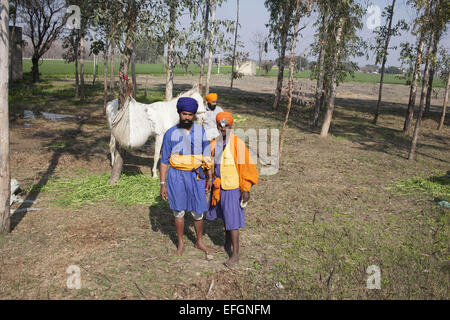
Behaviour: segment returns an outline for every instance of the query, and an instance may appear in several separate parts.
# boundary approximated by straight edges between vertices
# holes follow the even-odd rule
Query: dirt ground
[[[444,89],[437,90],[430,115],[422,124],[417,161],[407,161],[410,138],[401,132],[410,88],[402,85],[385,85],[383,111],[377,126],[370,124],[378,93],[377,84],[343,83],[339,88],[336,111],[328,139],[318,137],[319,128],[310,129],[307,106],[294,106],[289,122],[280,169],[276,175],[261,176],[259,184],[252,189],[252,199],[246,210],[246,228],[241,231],[241,263],[239,269],[231,270],[222,265],[228,255],[218,252],[211,261],[194,247],[195,235],[191,218],[186,219],[185,235],[187,247],[182,258],[171,255],[177,242],[173,220],[166,205],[126,207],[102,202],[77,209],[60,207],[53,205],[54,196],[47,192],[29,192],[32,186],[43,186],[53,177],[72,177],[84,172],[99,174],[110,171],[108,151],[109,133],[102,110],[101,90],[88,92],[88,103],[78,104],[71,91],[42,91],[41,96],[32,94],[11,104],[11,176],[19,181],[24,199],[38,201],[34,204],[14,204],[13,209],[38,208],[42,210],[12,215],[12,232],[0,238],[0,299],[449,299],[449,210],[438,206],[432,195],[422,192],[399,193],[393,186],[398,181],[418,176],[424,178],[445,176],[450,167],[449,114],[443,131],[436,131]],[[254,77],[237,80],[232,94],[228,90],[229,80],[224,76],[214,76],[211,91],[219,92],[219,105],[242,118],[235,127],[246,129],[280,129],[284,118],[284,103],[278,112],[271,109],[276,78]],[[153,161],[153,140],[144,147],[127,154],[124,169],[149,175]],[[223,245],[223,228],[220,221],[205,221],[205,241],[210,247]],[[76,115],[80,117],[56,122],[40,118],[23,120],[23,109]],[[139,76],[140,94],[146,87],[152,92],[164,90],[164,77]],[[371,264],[381,268],[381,290],[367,290],[368,268]],[[66,283],[70,275],[66,271],[73,264],[81,269],[81,290],[68,289]],[[175,77],[175,88],[178,92],[190,88],[198,77]],[[307,101],[315,85],[308,80],[299,80],[297,85]],[[43,84],[50,88],[73,81],[53,79]]]

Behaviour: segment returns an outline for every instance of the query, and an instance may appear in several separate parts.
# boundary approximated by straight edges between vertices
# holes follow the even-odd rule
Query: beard
[[[193,124],[193,120],[180,120],[179,124],[179,128],[180,127],[184,129],[188,129],[191,128]]]

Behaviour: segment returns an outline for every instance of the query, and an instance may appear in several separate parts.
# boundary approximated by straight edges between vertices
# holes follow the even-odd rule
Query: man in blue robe
[[[174,215],[178,241],[177,249],[173,254],[181,256],[184,250],[184,242],[183,238],[184,228],[184,214],[189,211],[194,220],[194,224],[197,240],[195,247],[207,253],[213,253],[213,250],[205,246],[202,240],[204,215],[207,210],[206,193],[210,193],[212,184],[211,153],[204,129],[193,121],[198,108],[198,104],[195,99],[182,97],[177,101],[177,109],[180,119],[179,124],[166,131],[163,140],[160,170],[161,196],[164,201],[169,201],[169,205]]]

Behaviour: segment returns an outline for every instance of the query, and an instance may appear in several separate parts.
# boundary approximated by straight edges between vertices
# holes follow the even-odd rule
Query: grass
[[[74,63],[67,63],[62,60],[43,60],[40,65],[40,73],[45,77],[74,77],[75,73],[74,69],[75,67]],[[161,76],[165,75],[165,66],[162,64],[150,64],[136,63],[136,74],[145,75]],[[380,79],[380,74],[370,74],[357,72],[352,76],[348,75],[344,81],[349,82],[379,83]],[[196,75],[200,73],[200,68],[196,65],[190,65],[186,71],[181,65],[177,65],[174,71],[174,75],[182,75],[191,74]],[[389,84],[401,84],[406,85],[406,79],[397,75],[385,74],[384,83]],[[257,68],[257,75],[260,76],[274,77],[278,76],[278,68],[274,67],[270,72],[266,74],[263,69]],[[32,63],[30,59],[23,59],[23,72],[27,73],[31,72]],[[307,70],[294,73],[295,78],[311,78],[311,71]],[[85,74],[91,76],[93,73],[93,61],[85,61]],[[220,74],[231,74],[231,66],[221,66]],[[444,88],[444,84],[443,80],[436,78],[433,84],[434,87]],[[98,66],[97,77],[102,77],[104,70],[102,61]],[[114,72],[117,77],[119,73],[119,62],[115,62],[114,68]],[[213,66],[212,71],[213,75],[217,74],[218,70],[217,66]],[[285,68],[284,76],[288,78],[288,68]]]
[[[450,176],[443,173],[442,175],[434,176],[428,178],[424,178],[416,177],[409,179],[400,181],[395,184],[394,188],[397,192],[405,194],[410,194],[411,192],[418,191],[425,192],[425,193],[437,198],[441,198],[443,200],[450,201]]]
[[[33,185],[30,190],[31,193],[39,193],[50,194],[55,198],[51,201],[55,206],[65,208],[65,207],[80,208],[87,205],[93,205],[105,202],[112,204],[121,204],[126,206],[141,205],[153,205],[158,203],[159,191],[160,187],[158,181],[146,175],[124,171],[118,183],[112,186],[109,183],[110,173],[98,174],[88,174],[76,177],[51,177],[45,186]],[[78,169],[80,174],[86,171]]]
[[[44,210],[28,212],[12,233],[0,238],[1,280],[0,297],[11,299],[141,299],[448,299],[450,261],[448,252],[450,211],[430,201],[430,197],[448,197],[449,178],[444,174],[448,169],[449,154],[445,139],[448,135],[448,126],[439,134],[432,119],[424,121],[418,162],[407,162],[405,148],[411,139],[402,135],[403,116],[395,114],[381,118],[379,126],[370,126],[367,109],[338,104],[329,140],[310,132],[307,120],[296,106],[286,138],[281,170],[274,176],[260,176],[260,182],[252,191],[251,202],[246,209],[246,228],[240,233],[242,246],[241,269],[235,272],[225,269],[223,263],[227,258],[225,253],[215,253],[213,261],[206,261],[204,255],[194,248],[195,234],[192,220],[188,215],[185,227],[186,252],[184,258],[178,259],[169,255],[177,243],[173,218],[158,197],[159,184],[148,175],[151,163],[151,147],[131,153],[125,159],[127,169],[139,173],[124,172],[117,186],[109,186],[108,131],[101,109],[101,86],[89,87],[93,93],[86,104],[73,106],[73,81],[45,81],[34,85],[23,83],[13,84],[11,109],[16,112],[21,108],[59,113],[92,114],[87,122],[49,122],[39,119],[31,121],[34,126],[22,128],[23,119],[17,119],[11,129],[12,176],[24,183],[24,191],[40,192],[37,206]],[[270,101],[237,92],[232,94],[223,93],[221,106],[235,114],[239,128],[280,128],[284,118],[282,112],[272,111]],[[224,239],[221,221],[205,221],[204,238],[208,245],[221,246]],[[82,290],[69,292],[65,285],[68,275],[65,268],[73,264],[82,267]],[[381,290],[366,289],[367,267],[375,264],[381,268]],[[145,98],[140,90],[138,100],[147,103],[163,99],[164,91],[151,90]],[[49,130],[56,135],[51,141],[38,133]],[[215,284],[210,296],[205,295],[213,279]],[[42,184],[27,188],[38,181]]]

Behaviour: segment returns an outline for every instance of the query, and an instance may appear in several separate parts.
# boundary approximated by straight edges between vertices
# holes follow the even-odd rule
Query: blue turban
[[[192,98],[186,97],[182,97],[178,99],[177,106],[177,112],[180,113],[184,111],[187,112],[196,113],[198,109],[198,104],[196,100]]]

